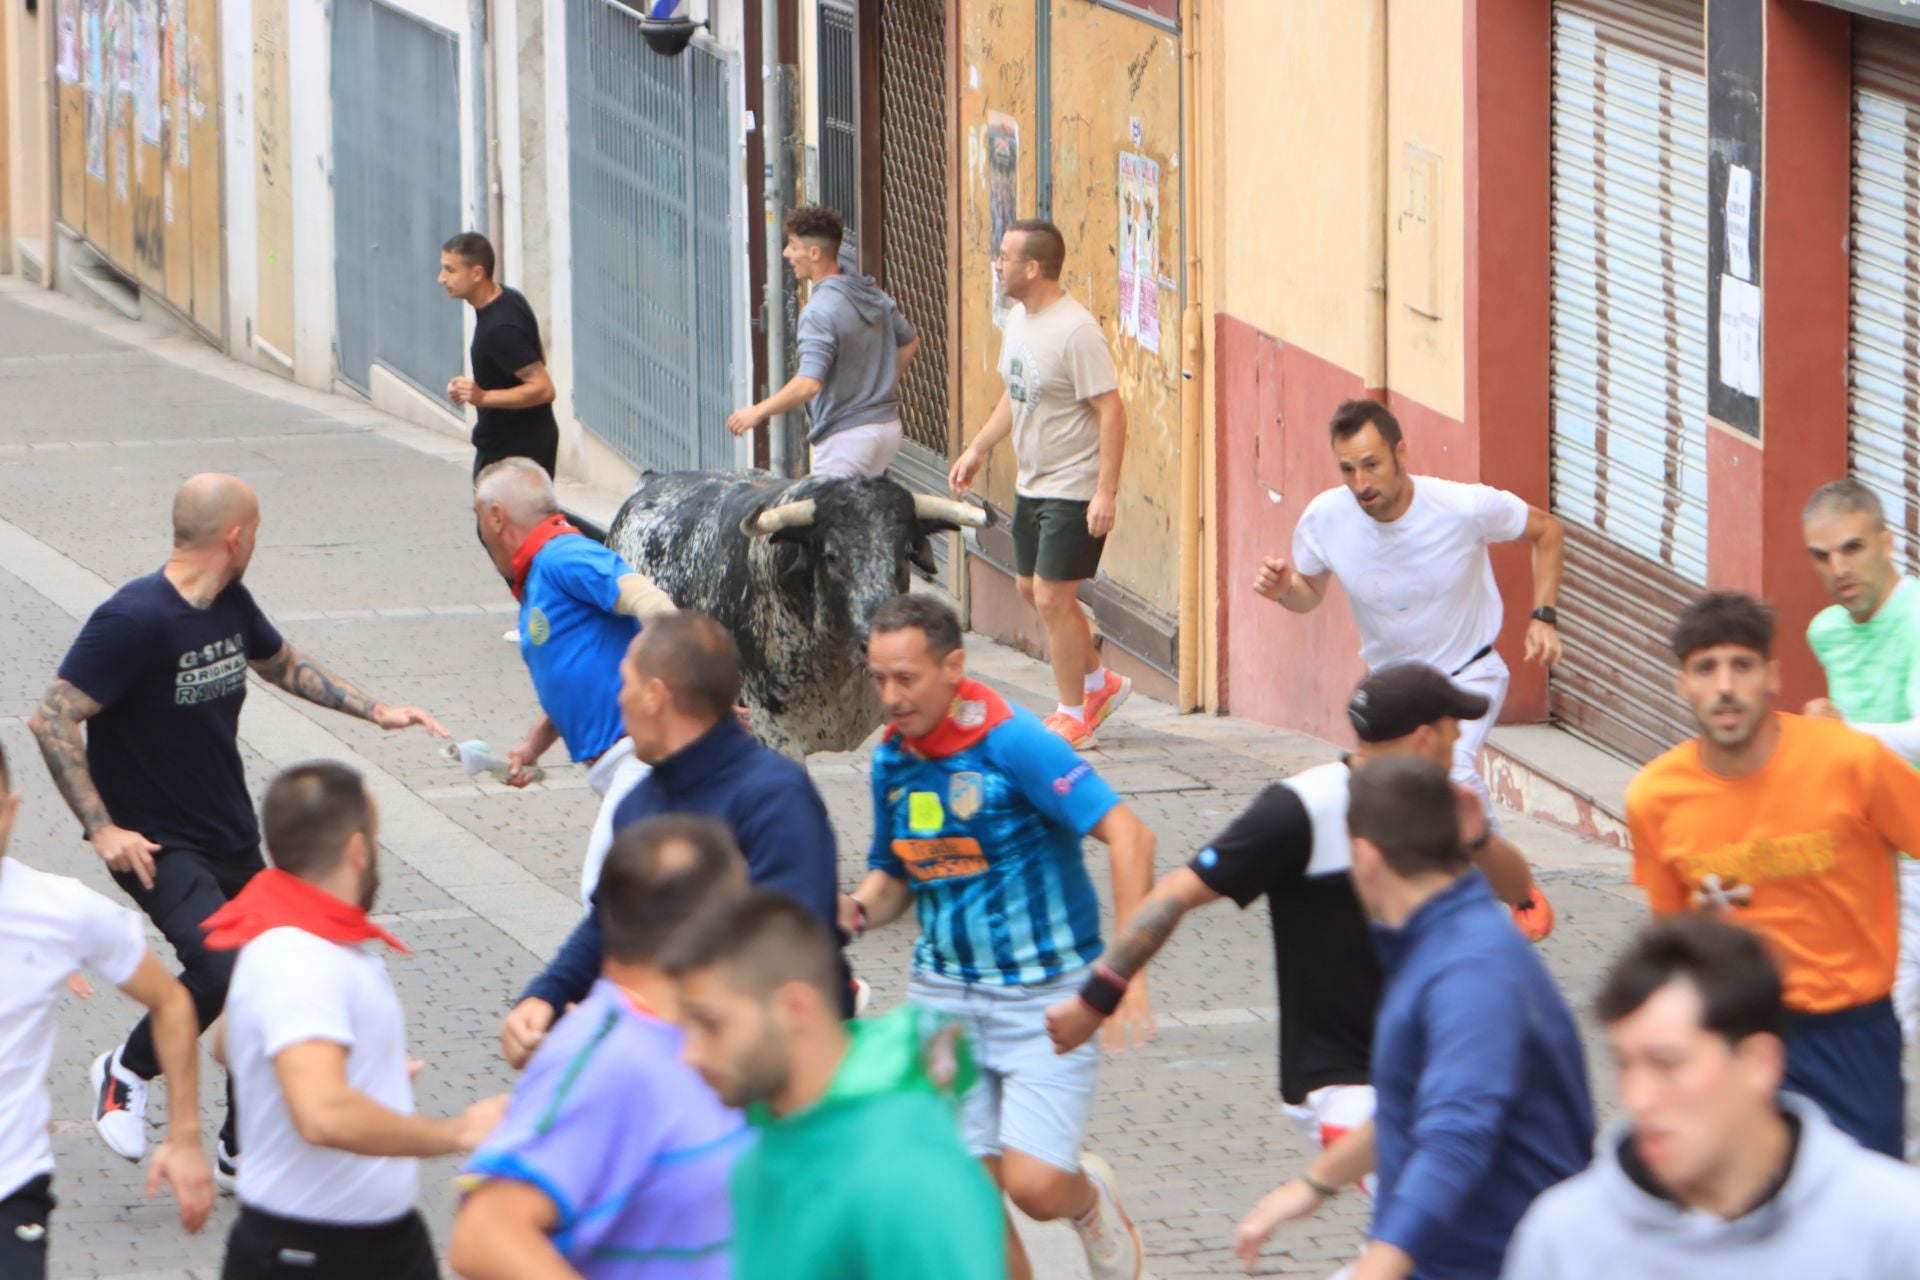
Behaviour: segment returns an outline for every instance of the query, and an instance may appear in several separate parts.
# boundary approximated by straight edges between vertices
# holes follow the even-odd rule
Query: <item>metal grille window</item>
[[[1916,158],[1915,139],[1920,133],[1920,33],[1857,20],[1854,56],[1852,257],[1850,323],[1850,470],[1879,496],[1906,572],[1920,572],[1920,355],[1913,336],[1920,331],[1920,204],[1920,158]]]
[[[728,56],[699,41],[678,57],[661,57],[645,47],[635,14],[606,0],[567,0],[567,78],[574,340],[574,405],[581,422],[628,460],[651,470],[708,469],[739,465],[740,449],[723,424],[745,391],[740,378],[744,298],[738,274],[745,257],[735,145],[740,135],[734,67]]]
[[[922,347],[901,384],[900,397],[906,454],[916,454],[940,473],[942,491],[949,448],[948,351],[948,174],[946,6],[939,0],[889,0],[881,9],[882,190],[886,224],[880,278],[922,337]]]
[[[856,14],[851,0],[818,0],[818,20],[819,202],[841,213],[847,230],[841,253],[842,269],[852,269],[858,262],[858,189],[859,167],[858,126],[858,60],[856,40]]]
[[[1560,607],[1567,655],[1550,678],[1550,707],[1555,718],[1629,757],[1646,760],[1692,732],[1691,719],[1672,691],[1666,632],[1671,618],[1706,578],[1707,99],[1700,0],[1554,0],[1552,31],[1551,489],[1553,509],[1569,523],[1566,578]]]
[[[375,362],[438,399],[446,381],[462,370],[462,312],[433,281],[442,242],[462,228],[456,36],[370,0],[339,0],[333,10],[332,67],[335,240],[339,377],[365,392]]]

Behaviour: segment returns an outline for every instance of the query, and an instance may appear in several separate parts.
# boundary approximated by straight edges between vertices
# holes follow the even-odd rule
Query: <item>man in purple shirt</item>
[[[466,1280],[518,1280],[580,1276],[590,1280],[728,1280],[732,1226],[728,1184],[734,1159],[749,1138],[744,1124],[683,1061],[674,985],[655,965],[677,924],[749,890],[745,864],[725,824],[709,818],[665,814],[620,831],[601,871],[594,907],[606,949],[602,977],[542,1042],[515,1092],[505,1121],[473,1155],[459,1181],[469,1191],[455,1224],[448,1262]]]

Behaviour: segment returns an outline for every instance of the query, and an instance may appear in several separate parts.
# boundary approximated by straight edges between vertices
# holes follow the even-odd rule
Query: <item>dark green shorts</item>
[[[1090,580],[1096,576],[1106,537],[1094,538],[1087,529],[1089,502],[1057,498],[1036,498],[1017,495],[1012,524],[1016,575],[1063,582]]]

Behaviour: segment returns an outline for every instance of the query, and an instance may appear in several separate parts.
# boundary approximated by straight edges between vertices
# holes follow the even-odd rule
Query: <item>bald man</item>
[[[528,785],[533,765],[558,741],[565,741],[571,761],[586,767],[588,784],[602,800],[582,867],[582,904],[588,904],[613,836],[613,810],[646,772],[623,725],[618,701],[620,661],[646,618],[675,611],[671,599],[609,548],[582,534],[561,511],[550,477],[537,462],[516,456],[487,465],[476,479],[474,505],[481,541],[521,606],[517,638],[544,714],[508,756],[514,768],[505,781],[515,787]]]
[[[129,582],[95,610],[72,645],[29,724],[55,782],[108,870],[174,947],[203,1032],[224,1008],[234,953],[208,951],[200,925],[263,868],[260,835],[236,739],[249,666],[265,680],[309,701],[395,730],[417,725],[443,737],[447,732],[424,710],[380,703],[286,643],[240,582],[254,553],[261,516],[252,488],[232,476],[201,473],[186,481],[173,499],[173,551],[162,569]],[[149,1020],[142,1019],[123,1044],[98,1056],[89,1070],[96,1128],[112,1151],[135,1162],[145,1154],[147,1085],[160,1071]],[[239,1148],[230,1094],[217,1167],[223,1186],[230,1186]]]

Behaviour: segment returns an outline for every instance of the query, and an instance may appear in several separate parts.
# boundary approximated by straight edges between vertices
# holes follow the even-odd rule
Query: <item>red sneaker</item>
[[[1093,729],[1079,719],[1061,711],[1057,711],[1045,718],[1044,724],[1050,730],[1062,737],[1076,750],[1085,750],[1094,744]]]
[[[1102,687],[1098,690],[1085,695],[1084,710],[1090,731],[1101,727],[1111,714],[1127,701],[1133,688],[1131,680],[1109,669]]]

